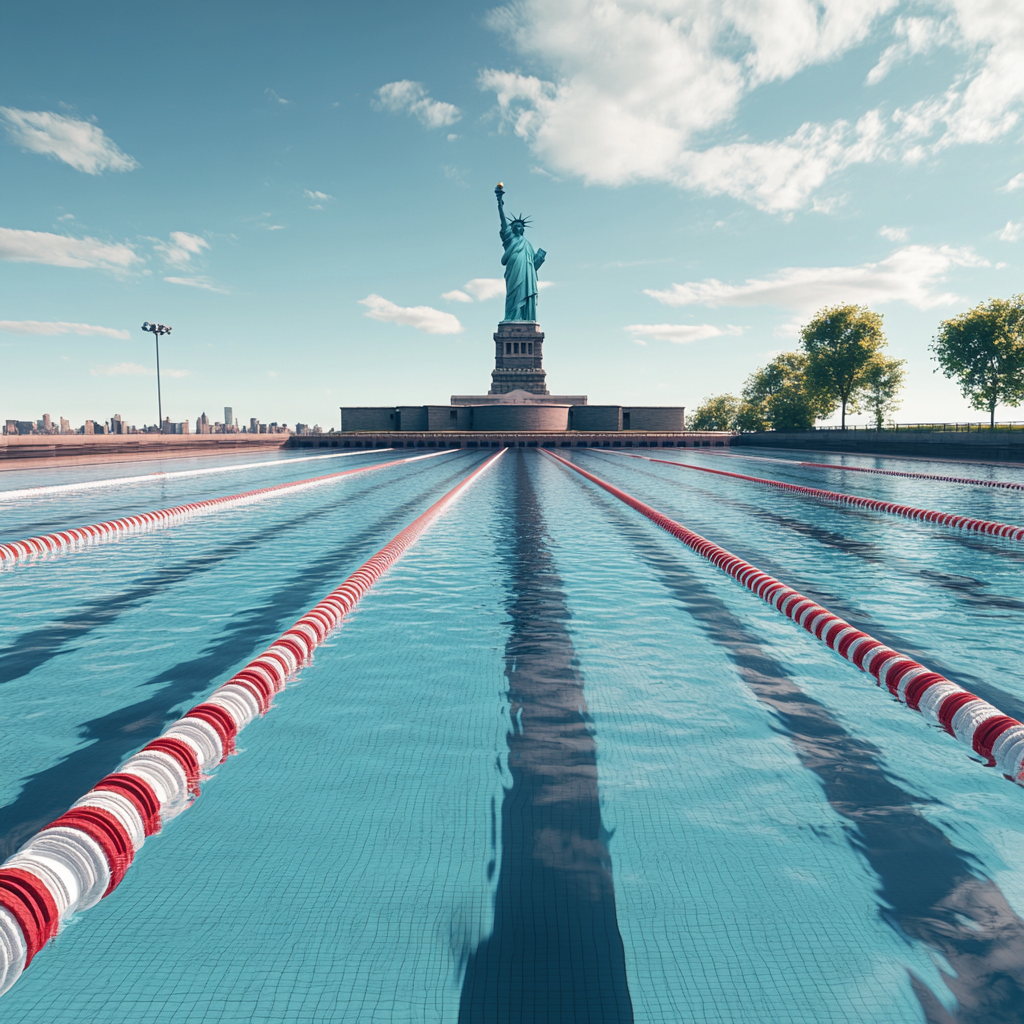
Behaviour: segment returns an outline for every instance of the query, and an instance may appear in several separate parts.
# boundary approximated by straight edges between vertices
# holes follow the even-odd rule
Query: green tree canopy
[[[807,376],[808,358],[801,353],[792,352],[779,354],[772,361],[749,376],[742,392],[743,402],[738,413],[739,429],[807,430],[813,427],[816,419],[829,414],[834,406],[813,393],[808,386]]]
[[[846,304],[823,308],[801,331],[801,343],[808,360],[807,379],[809,390],[819,402],[831,402],[833,410],[837,403],[842,409],[841,422],[844,430],[846,411],[856,411],[858,394],[862,390],[865,367],[886,343],[881,316],[866,307]]]
[[[898,396],[903,387],[905,375],[905,360],[888,358],[877,354],[866,366],[863,373],[861,399],[874,418],[877,429],[882,429],[885,417],[900,407]]]
[[[994,427],[996,406],[1000,403],[1016,407],[1024,398],[1024,295],[1018,294],[1007,300],[993,299],[940,324],[939,331],[931,347],[944,375],[958,380],[962,393],[976,410],[987,409],[990,414],[990,424]]]
[[[728,431],[734,429],[734,422],[739,403],[738,399],[729,393],[705,398],[697,408],[689,422],[689,428],[695,430]]]

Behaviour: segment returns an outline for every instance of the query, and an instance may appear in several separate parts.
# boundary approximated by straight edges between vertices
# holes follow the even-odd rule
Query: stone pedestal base
[[[492,374],[492,386],[488,394],[499,395],[518,390],[540,395],[547,395],[546,375],[542,365],[542,353],[544,334],[536,321],[512,321],[499,323],[497,332],[493,336],[495,343],[495,368]]]

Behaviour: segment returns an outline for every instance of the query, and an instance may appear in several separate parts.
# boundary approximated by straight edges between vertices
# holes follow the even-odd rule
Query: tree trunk
[[[841,401],[842,408],[841,417],[841,429],[845,431],[846,400],[844,397]]]
[[[994,426],[995,420],[994,421],[995,408],[996,404],[994,400],[990,405],[990,429],[994,430]]]

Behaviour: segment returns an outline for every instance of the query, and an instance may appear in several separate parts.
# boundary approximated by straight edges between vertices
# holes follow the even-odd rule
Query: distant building
[[[683,407],[651,407],[589,406],[585,395],[552,395],[548,392],[542,359],[545,336],[535,321],[501,322],[494,336],[495,358],[491,390],[485,395],[452,395],[450,405],[341,408],[341,431],[567,431],[640,431],[681,432],[685,430],[685,411]]]
[[[234,424],[233,410],[232,407],[224,407],[224,422],[225,428]]]

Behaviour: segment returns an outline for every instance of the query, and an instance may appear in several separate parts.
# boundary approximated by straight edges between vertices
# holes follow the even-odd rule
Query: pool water
[[[376,584],[205,785],[195,805],[146,842],[120,886],[48,945],[0,1004],[4,1021],[38,1024],[100,1022],[605,1021],[837,1024],[1024,1021],[1024,821],[1020,791],[798,627],[627,506],[536,450],[508,450]],[[4,569],[0,653],[0,851],[4,857],[249,660],[487,456],[465,449]],[[1021,720],[1024,714],[1022,546],[621,455],[575,450],[570,458]],[[401,458],[385,452],[317,462],[274,457],[257,467],[0,502],[0,541]],[[755,462],[737,455],[658,450],[659,458],[1013,523],[1024,521],[1021,492],[801,467],[795,453]],[[1005,480],[1024,479],[1014,468],[816,455],[816,461]],[[4,474],[5,489],[135,475],[136,466]],[[253,462],[238,456],[196,466]]]

